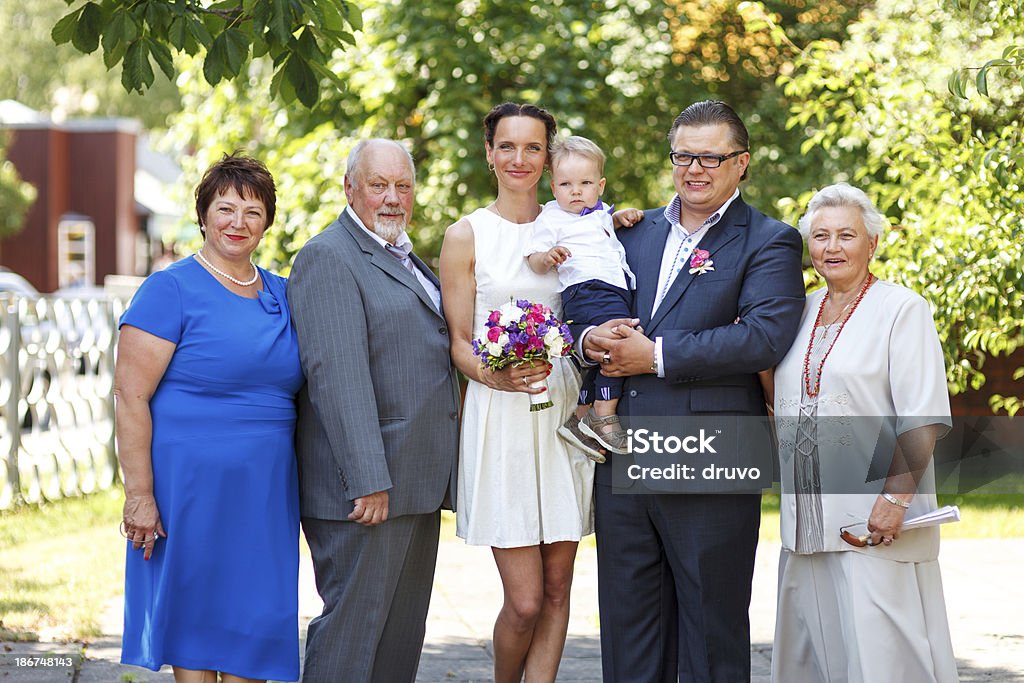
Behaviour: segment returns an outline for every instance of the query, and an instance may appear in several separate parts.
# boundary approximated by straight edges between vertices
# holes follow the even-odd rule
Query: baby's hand
[[[634,225],[643,218],[643,211],[635,208],[628,208],[614,212],[613,217],[613,224],[615,228],[624,227],[630,227]]]
[[[571,256],[571,252],[566,248],[562,246],[556,246],[547,251],[545,258],[545,264],[548,268],[557,267]]]

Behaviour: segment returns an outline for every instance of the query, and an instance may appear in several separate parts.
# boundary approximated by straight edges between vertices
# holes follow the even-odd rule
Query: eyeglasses
[[[738,156],[748,151],[746,150],[739,150],[726,155],[710,154],[692,154],[673,151],[669,153],[669,157],[672,164],[676,166],[689,167],[696,160],[701,167],[707,169],[719,168],[724,161]]]
[[[840,528],[840,536],[842,540],[851,545],[859,548],[868,547],[872,547],[880,544],[876,543],[872,543],[870,534],[860,535],[856,535],[850,532],[849,529],[856,526],[864,525],[863,521],[858,523],[852,524]]]

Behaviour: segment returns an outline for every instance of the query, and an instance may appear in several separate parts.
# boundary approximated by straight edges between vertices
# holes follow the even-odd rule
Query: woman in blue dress
[[[293,437],[295,421],[294,397],[303,382],[295,335],[285,295],[285,279],[254,266],[250,257],[275,217],[274,179],[260,161],[232,154],[210,167],[196,191],[196,211],[205,242],[198,253],[148,277],[122,317],[115,381],[117,437],[126,497],[122,527],[128,539],[122,662],[158,670],[163,663],[173,665],[176,683],[216,683],[218,672],[226,683],[269,679],[292,681],[299,677],[297,598],[299,513]]]

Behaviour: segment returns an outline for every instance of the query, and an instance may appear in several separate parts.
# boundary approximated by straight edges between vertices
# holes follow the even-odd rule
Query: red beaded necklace
[[[832,341],[818,365],[815,382],[812,389],[810,381],[810,359],[814,343],[814,332],[821,321],[825,305],[829,297],[827,291],[821,302],[811,333],[804,359],[803,370],[804,386],[808,397],[817,397],[820,391],[821,373],[825,362],[836,343],[846,323],[853,314],[869,288],[876,279],[870,272],[853,303],[849,312],[840,325]]]

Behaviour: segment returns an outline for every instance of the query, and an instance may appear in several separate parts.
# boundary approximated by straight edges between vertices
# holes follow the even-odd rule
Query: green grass
[[[958,505],[961,510],[961,522],[944,525],[942,529],[942,539],[1016,538],[1024,537],[1024,494],[1016,494],[972,494],[964,496],[944,495],[938,496],[939,505]]]
[[[446,510],[441,512],[440,542],[453,541],[458,540],[456,533],[456,517],[454,512]]]
[[[965,496],[939,496],[939,505],[960,505],[962,520],[958,523],[947,524],[942,527],[942,539],[991,539],[1024,537],[1024,494],[972,494]],[[765,494],[762,498],[762,510],[759,539],[764,542],[780,542],[780,515],[779,511],[780,497],[776,494]],[[455,515],[446,511],[442,516],[441,541],[458,540],[455,535]],[[595,543],[592,534],[581,541],[582,547],[593,547]]]
[[[123,591],[124,542],[117,530],[121,514],[122,497],[119,489],[82,498],[0,513],[0,640],[72,639],[87,640],[99,635],[101,617],[109,602]],[[991,495],[940,496],[940,504],[960,504],[963,519],[960,523],[944,525],[942,532],[943,538],[1024,538],[1024,494]],[[762,506],[761,541],[779,542],[779,496],[764,495]],[[455,519],[452,513],[443,513],[441,533],[442,542],[462,542],[455,537]],[[593,535],[583,539],[582,545],[593,547]]]
[[[961,512],[961,522],[942,525],[941,534],[943,539],[991,539],[1024,537],[1024,494],[971,494],[964,496],[941,495],[937,497],[939,505],[959,505]],[[766,493],[762,500],[762,514],[760,537],[762,541],[779,542],[779,495]]]
[[[777,543],[781,541],[780,530],[780,518],[779,505],[780,499],[778,495],[770,494],[762,496],[761,515],[761,519],[759,533],[759,541]]]
[[[100,617],[109,601],[121,592],[123,583],[124,541],[117,530],[121,515],[122,498],[119,489],[82,498],[70,499],[38,507],[26,507],[0,514],[0,639],[15,640],[62,639],[87,640],[100,634]]]
[[[962,518],[959,523],[947,524],[942,527],[942,539],[991,539],[1024,537],[1024,494],[971,494],[966,496],[939,495],[939,505],[960,505]],[[780,498],[777,494],[765,494],[762,498],[762,512],[759,539],[765,542],[779,542]],[[441,541],[455,540],[455,515],[446,511],[442,516]],[[592,547],[595,543],[592,535],[580,542],[585,547]]]

